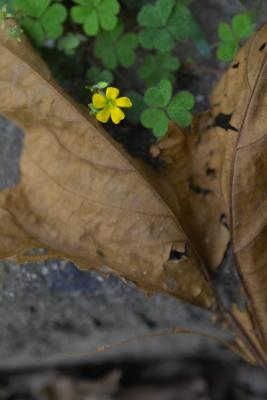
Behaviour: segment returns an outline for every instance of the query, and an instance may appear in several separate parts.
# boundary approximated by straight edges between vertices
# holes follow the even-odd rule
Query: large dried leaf
[[[267,176],[267,121],[266,117],[267,87],[266,79],[267,69],[267,26],[265,25],[242,49],[236,57],[232,64],[215,89],[212,95],[212,113],[215,120],[221,120],[216,132],[224,144],[225,155],[222,179],[222,186],[224,194],[230,213],[230,225],[233,250],[237,266],[248,300],[248,304],[254,331],[265,350],[267,349],[267,192],[266,188]]]
[[[46,66],[32,49],[25,38],[19,43],[7,37],[2,29],[0,35],[0,111],[8,118],[15,121],[24,131],[24,144],[20,162],[20,182],[14,187],[0,192],[0,257],[5,258],[16,254],[23,258],[26,252],[34,246],[46,247],[50,255],[64,257],[75,261],[83,268],[91,268],[106,272],[115,272],[150,291],[161,290],[201,306],[212,307],[216,302],[204,268],[175,216],[179,206],[171,190],[155,177],[149,169],[131,159],[88,115],[87,111],[79,108],[58,88]]]
[[[212,93],[212,112],[199,117],[196,122],[197,128],[190,133],[175,129],[170,131],[170,137],[158,144],[156,151],[164,158],[167,164],[160,173],[173,186],[182,208],[179,216],[195,246],[211,271],[218,268],[229,238],[228,227],[230,233],[237,272],[240,278],[239,296],[243,298],[243,307],[238,306],[233,302],[229,306],[223,301],[224,313],[228,315],[238,334],[236,345],[241,348],[246,346],[255,354],[258,363],[266,363],[267,353],[267,192],[266,188],[267,176],[267,126],[266,113],[267,91],[266,76],[267,26],[265,25],[241,50]]]
[[[228,222],[228,205],[221,189],[221,183],[224,179],[224,168],[228,161],[227,147],[218,134],[217,129],[210,113],[207,113],[196,117],[192,133],[182,130],[177,125],[171,125],[167,138],[160,141],[157,145],[152,147],[152,153],[162,158],[166,163],[160,172],[161,176],[172,185],[182,206],[179,217],[184,223],[190,237],[209,268],[210,274],[221,305],[221,318],[228,320],[227,329],[236,331],[236,339],[231,348],[238,353],[246,360],[261,365],[265,363],[266,355],[262,346],[257,337],[251,314],[248,307],[248,299],[244,295],[241,283],[238,278],[236,280],[235,272],[230,272],[228,268],[235,268],[234,264],[229,266],[229,260],[226,260],[226,270],[222,262],[228,246],[230,238]]]

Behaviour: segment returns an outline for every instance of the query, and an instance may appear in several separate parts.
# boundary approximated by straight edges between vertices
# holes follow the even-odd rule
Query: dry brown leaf
[[[17,254],[19,259],[31,258],[26,253],[34,246],[46,247],[49,252],[45,257],[52,256],[64,257],[72,260],[85,269],[97,269],[104,272],[115,272],[150,291],[164,291],[189,302],[209,308],[215,306],[215,297],[204,268],[175,216],[179,205],[171,189],[156,177],[150,169],[126,155],[120,146],[109,138],[105,131],[88,116],[88,112],[78,107],[58,88],[45,64],[33,50],[25,38],[19,43],[9,37],[1,29],[0,39],[0,111],[8,118],[16,122],[24,131],[24,144],[20,162],[20,180],[16,187],[0,191],[0,259]]]
[[[179,216],[188,230],[187,232],[209,268],[211,276],[220,265],[229,243],[230,235],[228,224],[228,208],[221,189],[221,182],[224,178],[224,167],[227,150],[223,146],[214,124],[210,113],[205,113],[195,118],[194,130],[190,133],[173,124],[170,125],[168,136],[151,149],[154,156],[159,156],[167,163],[160,172],[161,176],[174,187],[178,199],[182,206]],[[249,362],[263,365],[266,358],[263,348],[256,335],[251,316],[245,302],[241,310],[234,302],[230,309],[224,305],[225,299],[221,297],[221,317],[231,322],[227,324],[226,329],[234,329],[236,333],[236,341],[230,344],[233,350]],[[237,295],[243,300],[243,292]],[[212,170],[213,174],[207,173],[207,169]],[[228,298],[227,303],[232,300]],[[223,282],[227,286],[228,282]]]
[[[266,354],[267,350],[267,189],[267,121],[266,117],[267,89],[266,77],[267,71],[267,25],[264,25],[241,50],[224,76],[214,90],[212,96],[212,114],[218,125],[217,133],[223,144],[225,154],[222,172],[222,188],[229,210],[232,245],[238,271],[243,282],[244,290],[248,300],[248,310],[253,323],[252,328]],[[240,323],[244,323],[234,308],[233,313]]]
[[[200,255],[211,272],[221,264],[230,240],[229,229],[227,225],[227,207],[221,193],[220,179],[222,163],[222,155],[220,143],[212,125],[212,119],[208,112],[195,118],[194,125],[192,131],[183,130],[174,124],[170,126],[168,136],[152,148],[152,153],[161,157],[167,163],[160,172],[161,176],[171,184],[181,205],[178,216]]]
[[[211,101],[212,105],[211,113],[198,117],[197,126],[190,134],[176,127],[170,131],[170,136],[153,149],[153,154],[162,156],[167,163],[161,172],[162,176],[171,183],[182,206],[179,217],[188,235],[211,271],[220,265],[230,235],[237,269],[242,285],[242,295],[246,300],[242,310],[235,304],[224,311],[229,317],[238,334],[236,347],[252,350],[258,363],[266,363],[267,353],[267,176],[267,124],[266,120],[267,86],[265,77],[267,72],[267,24],[240,50],[231,66],[213,90]],[[223,225],[231,231],[224,230]]]

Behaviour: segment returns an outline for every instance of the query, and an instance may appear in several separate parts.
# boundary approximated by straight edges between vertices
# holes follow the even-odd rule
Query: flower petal
[[[106,99],[103,95],[96,93],[98,94],[94,94],[92,98],[93,104],[94,107],[97,108],[104,108],[106,104]]]
[[[121,123],[119,122],[125,118],[125,115],[119,107],[113,107],[111,110],[111,118],[114,124],[116,124]]]
[[[101,122],[104,123],[106,123],[108,120],[110,116],[111,112],[110,108],[104,108],[103,110],[99,111],[96,115],[96,119]]]
[[[109,99],[114,100],[118,97],[119,93],[119,89],[118,89],[114,87],[108,87],[106,90],[106,97]]]
[[[117,106],[122,107],[132,107],[132,103],[130,99],[127,97],[121,97],[117,99],[116,98],[115,102]]]

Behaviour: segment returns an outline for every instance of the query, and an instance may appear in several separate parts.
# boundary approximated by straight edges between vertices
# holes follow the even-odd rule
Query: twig
[[[188,68],[196,70],[210,75],[215,75],[216,77],[220,77],[222,72],[214,68],[206,67],[202,65],[192,64],[185,64],[185,67]]]

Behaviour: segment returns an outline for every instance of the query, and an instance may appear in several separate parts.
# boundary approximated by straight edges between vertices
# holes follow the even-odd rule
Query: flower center
[[[115,107],[115,101],[111,99],[107,99],[106,104],[107,107],[111,108]]]

